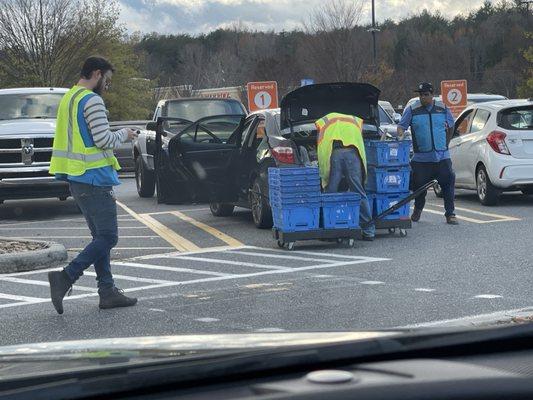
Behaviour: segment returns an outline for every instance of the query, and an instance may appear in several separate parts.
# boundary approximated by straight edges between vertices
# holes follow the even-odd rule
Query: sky
[[[144,33],[156,32],[164,34],[173,34],[184,33],[195,35],[212,31],[221,28],[239,25],[255,30],[290,30],[300,28],[311,10],[329,0],[118,0],[121,10],[120,21],[124,23],[130,33],[136,31]],[[380,21],[390,18],[396,21],[426,9],[434,12],[438,11],[446,17],[452,17],[461,13],[465,14],[481,5],[484,0],[375,0],[376,19]],[[364,13],[360,22],[363,24],[371,22],[371,0],[353,0],[364,2]]]

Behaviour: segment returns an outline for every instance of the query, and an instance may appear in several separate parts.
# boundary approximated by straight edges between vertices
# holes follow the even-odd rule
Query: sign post
[[[247,84],[248,107],[250,112],[258,111],[263,109],[278,108],[278,97],[277,82],[273,81],[269,81],[267,82],[251,82]]]
[[[467,104],[467,80],[446,80],[441,82],[441,92],[442,100],[447,107],[450,108],[451,113],[455,118],[466,108]]]

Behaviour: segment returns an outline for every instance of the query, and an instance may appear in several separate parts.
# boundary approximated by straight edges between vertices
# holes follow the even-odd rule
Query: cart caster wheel
[[[355,247],[355,239],[351,238],[349,239],[348,240],[348,246],[351,248]]]
[[[406,237],[407,235],[407,231],[404,229],[400,229],[399,231],[399,235],[402,237]]]
[[[292,251],[294,248],[295,242],[290,242],[286,244],[287,249],[290,251]]]
[[[279,248],[284,248],[285,244],[285,243],[279,240],[278,239],[277,244]]]
[[[394,234],[396,232],[396,228],[389,228],[388,231],[390,235]]]

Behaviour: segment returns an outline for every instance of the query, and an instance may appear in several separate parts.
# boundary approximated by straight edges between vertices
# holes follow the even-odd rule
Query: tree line
[[[128,35],[118,21],[118,10],[116,2],[103,0],[4,0],[0,9],[0,87],[27,86],[70,86],[75,82],[81,61],[90,54],[106,55],[117,67],[110,92],[105,96],[113,119],[140,119],[149,117],[154,105],[150,87],[190,85],[195,89],[245,85],[248,81],[277,80],[280,96],[299,86],[302,78],[310,78],[317,82],[349,81],[370,82],[382,90],[381,98],[391,101],[394,105],[403,104],[411,97],[418,81],[430,81],[438,88],[440,81],[446,79],[468,79],[469,92],[497,93],[510,97],[533,97],[533,14],[526,4],[519,0],[493,4],[487,1],[477,10],[448,19],[438,13],[425,10],[398,21],[387,20],[381,23],[377,35],[377,57],[374,63],[369,26],[362,23],[363,0],[332,0],[325,2],[305,16],[300,29],[277,32],[259,32],[240,25],[199,35],[179,34],[165,35],[156,33]],[[77,13],[80,7],[93,12]]]

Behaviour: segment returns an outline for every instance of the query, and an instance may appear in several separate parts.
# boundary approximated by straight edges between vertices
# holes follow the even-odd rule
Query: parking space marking
[[[222,277],[229,276],[237,276],[234,274],[222,273],[218,272],[201,270],[187,268],[164,266],[126,262],[111,262],[112,265],[126,266],[136,268],[140,268],[158,270],[165,271],[178,272],[191,273],[195,274],[217,276],[217,277],[224,276]]]
[[[171,250],[176,249],[173,247],[115,247],[111,250],[164,250],[166,249]],[[69,248],[68,251],[80,251],[84,250],[84,248]],[[123,236],[119,236],[119,238],[121,237]]]
[[[24,296],[7,294],[3,293],[0,293],[0,298],[10,300],[15,300],[24,302],[24,304],[29,303],[45,301],[49,300],[47,299]],[[0,305],[0,307],[5,306],[10,304],[3,304],[5,305]]]
[[[216,247],[204,248],[195,251],[183,252],[171,252],[156,254],[151,254],[129,258],[132,260],[142,260],[160,258],[172,258],[179,255],[185,256],[183,255],[199,254],[215,252],[229,250],[237,250],[243,248],[254,248],[249,246],[244,246],[236,248],[231,246],[214,246]]]
[[[480,215],[488,217],[495,218],[491,220],[482,220],[474,219],[462,216],[462,219],[469,220],[469,222],[482,223],[506,222],[513,221],[520,221],[521,219],[516,217],[503,215],[492,213],[484,212],[477,210],[461,207],[455,207],[456,210],[463,211],[468,213]],[[427,204],[435,207],[444,208],[442,204],[429,203]],[[459,216],[456,217],[459,218]]]
[[[232,265],[249,267],[254,268],[270,269],[281,270],[292,270],[293,268],[281,266],[252,263],[236,261],[221,259],[215,259],[199,257],[189,256],[178,256],[177,258],[186,260],[202,262],[208,263],[225,264]]]
[[[14,283],[18,283],[49,287],[49,282],[47,281],[43,281],[28,279],[24,279],[10,276],[8,277],[0,276],[0,281],[10,282]],[[74,285],[73,288],[78,290],[91,292],[95,292],[98,290],[97,289],[84,286]]]
[[[89,230],[87,226],[80,226],[78,227],[39,227],[38,229],[39,231],[44,230]],[[134,226],[130,227],[118,226],[119,230],[124,229],[145,229],[145,230],[149,229],[148,227],[144,226]],[[13,227],[8,229],[11,231],[14,230],[28,230],[37,229],[33,227]],[[1,226],[0,229],[1,231]]]
[[[473,223],[480,224],[486,223],[486,221],[467,217],[460,215],[456,214],[457,219]],[[426,207],[425,207],[423,211],[423,212],[427,212],[433,214],[444,216],[443,212],[441,211],[433,210]]]
[[[147,278],[143,278],[130,276],[118,274],[113,273],[113,279],[122,280],[132,281],[137,282],[152,283],[156,284],[173,282],[173,281],[157,279]],[[84,275],[96,277],[97,276],[95,272],[89,272],[91,271],[87,272],[84,272]]]
[[[176,216],[182,220],[187,222],[201,229],[214,236],[220,240],[226,243],[230,246],[237,247],[243,246],[243,243],[232,237],[202,222],[196,220],[186,215],[179,211],[172,211],[171,214]]]
[[[15,237],[11,238],[14,239],[92,239],[92,236],[86,236],[88,235],[80,236],[45,236],[39,235],[41,236],[33,236]],[[152,235],[135,235],[133,236],[129,235],[123,236],[125,235],[119,235],[119,239],[145,238],[160,238],[160,236]]]
[[[125,205],[118,201],[117,204],[133,217],[148,227],[162,238],[172,245],[175,248],[180,251],[184,251],[199,250],[198,246],[186,239],[152,217],[148,214],[138,214]]]
[[[204,211],[208,211],[211,209],[209,208],[193,208],[191,209],[177,210],[175,211],[183,212],[187,212]],[[173,212],[174,211],[162,211],[158,212],[151,212],[145,214],[152,215],[167,215]]]
[[[256,252],[237,250],[239,251],[233,251],[234,254],[250,255],[267,258],[276,258],[294,260],[305,261],[328,262],[334,262],[330,259],[320,258],[316,258],[302,257],[286,255],[278,254],[271,254]]]

